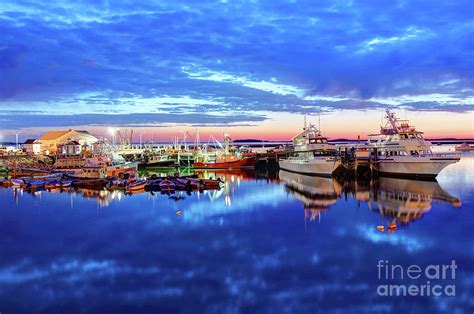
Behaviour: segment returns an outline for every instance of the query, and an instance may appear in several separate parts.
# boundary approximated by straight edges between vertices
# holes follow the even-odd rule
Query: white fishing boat
[[[328,143],[327,138],[322,136],[321,132],[315,126],[310,123],[308,128],[305,121],[305,125],[302,132],[297,135],[293,138],[294,151],[290,157],[279,159],[279,165],[280,169],[304,174],[330,176],[337,167],[337,160],[336,155],[337,149],[335,145]]]
[[[368,144],[373,150],[371,157],[376,170],[383,174],[397,176],[403,176],[434,179],[444,168],[451,164],[458,162],[462,156],[457,153],[433,153],[431,149],[431,143],[423,138],[423,132],[417,131],[414,126],[410,126],[408,120],[402,120],[396,117],[394,113],[387,109],[386,112],[386,125],[382,126],[379,134],[373,134],[368,136]]]

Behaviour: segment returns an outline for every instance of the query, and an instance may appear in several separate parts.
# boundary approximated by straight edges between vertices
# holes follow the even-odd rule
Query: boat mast
[[[306,119],[306,113],[304,116],[304,121],[303,132],[303,136],[305,139],[306,135],[306,128],[307,124]]]
[[[387,117],[386,115],[388,121],[391,125],[393,130],[397,132],[399,131],[398,128],[397,122],[397,118],[395,117],[395,113],[392,113],[388,108],[386,111],[387,115]]]

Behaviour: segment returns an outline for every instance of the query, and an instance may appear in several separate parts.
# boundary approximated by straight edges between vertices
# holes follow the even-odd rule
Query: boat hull
[[[251,168],[255,167],[256,159],[254,158],[242,158],[244,159],[239,159],[223,161],[217,161],[212,163],[200,162],[195,162],[194,164],[194,168],[197,169],[234,169]]]
[[[441,158],[419,157],[420,158],[405,159],[405,158],[385,160],[378,161],[378,172],[383,175],[389,176],[433,179],[446,167],[460,160],[456,157],[446,158]]]
[[[171,159],[167,160],[157,161],[151,161],[143,163],[138,166],[141,168],[165,168],[174,167],[175,161]]]
[[[308,160],[295,161],[297,160],[279,159],[279,167],[284,170],[299,173],[312,175],[331,176],[335,168],[336,161],[335,158],[320,158],[316,159]]]

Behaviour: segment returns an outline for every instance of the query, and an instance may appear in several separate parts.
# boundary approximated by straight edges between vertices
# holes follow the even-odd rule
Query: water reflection
[[[208,202],[213,203],[212,207],[187,206],[194,209],[199,208],[201,217],[205,211],[206,216],[213,213],[239,209],[261,203],[281,200],[281,189],[301,202],[304,212],[305,220],[312,221],[321,220],[321,214],[343,199],[353,199],[360,203],[366,203],[369,210],[379,214],[382,218],[380,232],[386,229],[393,232],[397,226],[406,225],[421,218],[431,210],[433,202],[437,201],[449,204],[454,207],[461,207],[461,200],[447,193],[436,181],[423,181],[381,177],[374,180],[350,180],[344,181],[331,178],[305,175],[284,171],[262,174],[252,170],[208,171],[195,171],[203,179],[219,178],[225,183],[221,189],[200,191],[177,191],[163,195],[159,192],[139,192],[141,198],[152,200],[154,205],[155,199],[164,198],[176,202]],[[119,202],[125,198],[139,197],[136,195],[125,194],[123,190],[55,189],[39,191],[24,191],[17,189],[13,194],[17,204],[20,197],[28,195],[41,200],[42,194],[70,194],[70,207],[74,209],[74,200],[80,197],[88,201],[95,201],[99,207],[106,207],[115,202]],[[277,190],[256,185],[259,182],[266,185],[273,185]],[[193,216],[192,210],[184,215]],[[237,193],[238,189],[243,189],[245,193]],[[249,183],[244,189],[245,181]],[[148,176],[155,173],[149,171]]]
[[[333,178],[303,175],[281,170],[279,173],[279,177],[285,184],[285,189],[303,203],[305,213],[305,217],[311,221],[321,218],[321,212],[326,211],[331,205],[335,205],[342,191],[342,185]]]
[[[380,282],[376,280],[376,262],[382,258],[408,264],[442,263],[456,259],[465,279],[457,281],[459,297],[449,299],[449,308],[454,308],[473,294],[472,213],[472,187],[465,187],[470,193],[460,193],[463,203],[461,210],[448,210],[461,205],[461,201],[446,191],[446,181],[430,182],[385,178],[377,180],[341,181],[282,172],[277,174],[246,171],[212,172],[200,172],[201,177],[220,178],[226,182],[221,190],[163,195],[159,192],[125,195],[122,191],[88,190],[47,190],[31,192],[0,188],[0,227],[2,231],[0,273],[0,303],[4,312],[27,312],[32,308],[51,312],[50,304],[70,304],[61,311],[74,311],[76,304],[88,304],[88,300],[98,300],[86,312],[143,312],[144,306],[156,312],[183,312],[182,308],[203,304],[196,312],[210,312],[208,305],[222,313],[229,309],[227,305],[237,302],[230,312],[280,312],[288,304],[287,312],[310,312],[319,307],[328,312],[342,298],[347,301],[343,306],[355,308],[357,312],[374,312],[373,303],[384,305],[388,312],[434,309],[447,300],[439,298],[411,298],[409,305],[401,306],[398,299],[376,298],[376,289]],[[395,224],[408,227],[382,233],[375,228],[382,224],[386,227]],[[459,185],[451,190],[458,194]],[[125,303],[126,310],[116,307]],[[81,291],[72,296],[69,291]]]
[[[437,201],[449,204],[454,207],[461,207],[461,200],[447,193],[436,181],[424,181],[382,177],[372,180],[351,180],[341,182],[333,178],[326,178],[292,173],[285,171],[279,171],[279,178],[284,181],[286,189],[304,204],[305,218],[313,221],[316,217],[321,218],[321,212],[328,210],[331,206],[336,204],[342,195],[346,198],[352,198],[360,202],[366,202],[369,210],[379,213],[381,217],[388,219],[382,221],[384,227],[379,227],[380,231],[385,231],[385,224],[388,230],[393,232],[398,225],[406,225],[413,221],[420,219],[423,215],[431,210],[433,201]]]
[[[401,179],[387,178],[380,178],[370,192],[370,200],[368,204],[370,209],[377,212],[382,216],[391,218],[391,223],[407,224],[415,220],[420,219],[423,215],[431,210],[433,201],[444,202],[450,204],[454,207],[461,207],[461,201],[457,198],[444,191],[438,182],[426,181],[418,181]]]

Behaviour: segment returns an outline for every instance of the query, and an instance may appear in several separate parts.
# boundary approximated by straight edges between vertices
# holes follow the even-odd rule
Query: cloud
[[[4,118],[0,114],[0,129],[15,129],[22,128],[26,125],[29,127],[56,127],[79,126],[112,126],[147,127],[168,126],[176,124],[185,124],[193,126],[221,126],[225,125],[236,126],[247,125],[265,120],[265,117],[258,115],[251,115],[239,114],[231,115],[201,114],[197,113],[193,114],[187,114],[145,113],[117,114],[107,114],[83,114],[59,115],[44,114],[40,115],[34,114],[21,114],[9,115]]]
[[[53,107],[71,114],[136,111],[143,104],[142,111],[157,109],[149,106],[153,101],[165,108],[161,100],[171,98],[170,106],[181,101],[179,113],[186,112],[185,108],[207,114],[245,112],[301,112],[323,110],[382,108],[388,104],[416,110],[463,112],[472,110],[473,85],[472,42],[473,31],[470,1],[441,1],[428,5],[413,1],[384,4],[363,1],[344,3],[301,1],[296,4],[291,1],[263,1],[202,2],[196,3],[187,1],[132,4],[127,1],[113,3],[81,1],[73,3],[62,1],[49,2],[21,1],[0,5],[0,108],[13,107],[26,110],[51,111]],[[440,98],[419,100],[422,95],[442,95]],[[184,97],[204,101],[200,103],[188,104]]]

